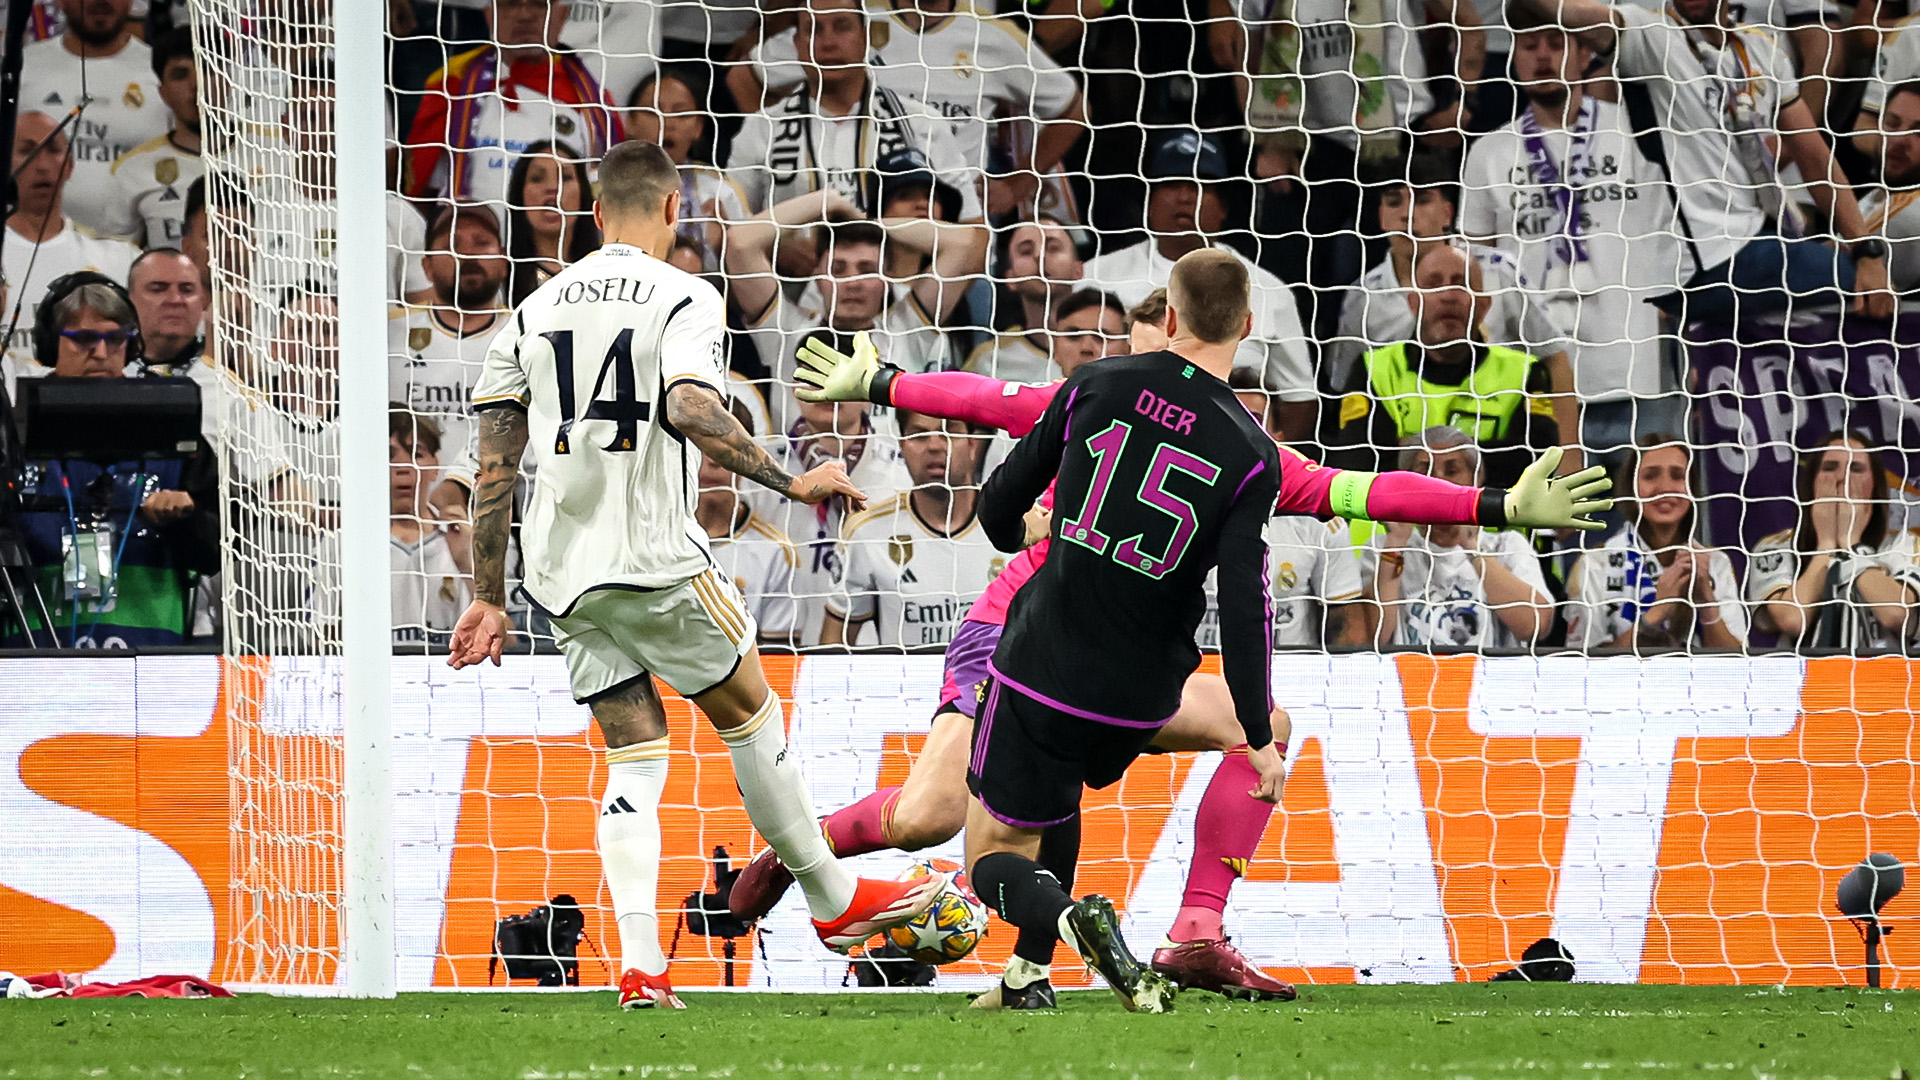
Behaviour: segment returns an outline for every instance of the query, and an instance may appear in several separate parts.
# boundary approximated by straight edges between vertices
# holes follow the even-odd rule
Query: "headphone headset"
[[[34,359],[50,369],[57,363],[60,328],[54,324],[54,311],[58,304],[74,292],[87,286],[104,285],[115,292],[133,315],[129,329],[133,333],[127,344],[128,364],[134,363],[143,355],[144,345],[140,332],[137,313],[127,289],[106,275],[92,271],[78,271],[61,276],[50,283],[36,310],[32,337]]]

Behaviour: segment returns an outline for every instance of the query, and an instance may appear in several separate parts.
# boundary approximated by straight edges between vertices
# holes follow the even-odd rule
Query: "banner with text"
[[[1697,446],[1704,448],[1698,463],[1708,499],[1706,533],[1714,545],[1751,550],[1761,538],[1796,526],[1796,470],[1802,454],[1842,431],[1858,431],[1879,454],[1897,501],[1920,502],[1920,320],[1902,319],[1890,332],[1886,323],[1831,317],[1774,333],[1767,341],[1743,342],[1727,339],[1687,346],[1694,379]],[[1908,525],[1920,525],[1920,515],[1909,509]]]
[[[1832,906],[1837,881],[1869,851],[1920,859],[1920,740],[1913,702],[1919,663],[1898,659],[1281,656],[1275,659],[1274,695],[1293,715],[1291,778],[1262,845],[1233,891],[1226,928],[1257,962],[1300,982],[1486,980],[1542,936],[1561,938],[1587,981],[1862,983],[1860,939]],[[325,660],[229,667],[213,656],[0,659],[0,969],[61,969],[108,980],[171,972],[254,982],[236,957],[263,910],[243,861],[308,859],[307,880],[338,883],[338,840],[328,815],[291,814],[249,798],[251,762],[270,762],[321,794],[337,790],[337,666]],[[493,923],[567,891],[588,909],[583,982],[605,984],[617,975],[601,957],[618,946],[594,849],[603,748],[557,657],[535,657],[455,673],[433,658],[395,658],[393,834],[401,988],[486,986]],[[663,806],[662,934],[680,986],[842,987],[847,967],[815,942],[797,890],[733,951],[677,918],[687,896],[712,889],[716,847],[740,861],[757,851],[721,744],[683,701],[668,699],[673,758]],[[830,809],[903,779],[927,731],[940,680],[940,657],[770,659],[818,806]],[[1080,888],[1116,898],[1138,949],[1156,942],[1176,913],[1191,851],[1191,824],[1217,755],[1144,757],[1119,785],[1088,795]],[[984,987],[1010,952],[1014,935],[998,922],[975,956],[942,970],[943,987]],[[861,873],[895,874],[917,856],[959,860],[958,839],[934,851],[860,858]],[[262,680],[233,699],[266,703],[272,714],[227,719],[223,678]],[[311,947],[338,948],[333,903],[321,896]],[[1895,918],[1920,910],[1912,891],[1887,909]],[[1063,968],[1058,981],[1084,986],[1086,973]]]

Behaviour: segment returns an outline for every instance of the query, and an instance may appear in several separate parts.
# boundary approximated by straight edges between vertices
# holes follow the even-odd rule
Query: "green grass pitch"
[[[931,1078],[1358,1077],[1414,1074],[1436,1077],[1671,1076],[1903,1078],[1920,1069],[1920,995],[1892,990],[1487,985],[1307,988],[1295,1004],[1249,1006],[1197,992],[1182,995],[1172,1016],[1129,1015],[1105,991],[1068,994],[1058,1013],[988,1014],[970,1010],[960,994],[851,995],[689,994],[690,1010],[674,1013],[619,1013],[610,993],[535,995],[414,994],[388,1002],[247,997],[231,1001],[0,1001],[0,1079],[29,1080],[106,1077],[249,1078],[361,1077],[400,1080],[546,1080],[627,1077],[900,1076]]]

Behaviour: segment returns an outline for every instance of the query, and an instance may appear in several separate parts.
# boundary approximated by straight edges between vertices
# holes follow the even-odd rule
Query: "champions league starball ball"
[[[970,954],[985,934],[988,922],[988,909],[971,889],[961,868],[943,860],[917,862],[899,877],[904,881],[934,875],[945,879],[941,889],[930,907],[918,917],[886,932],[890,941],[922,963],[938,965],[954,962]]]

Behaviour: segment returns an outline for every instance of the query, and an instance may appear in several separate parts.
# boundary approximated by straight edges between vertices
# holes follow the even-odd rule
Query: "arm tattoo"
[[[782,495],[789,495],[794,478],[781,468],[761,446],[752,439],[718,395],[710,389],[683,383],[669,391],[668,412],[671,423],[691,440],[713,463]]]
[[[527,412],[517,407],[507,406],[483,410],[476,419],[479,429],[479,460],[472,528],[475,600],[504,608],[506,599],[505,564],[513,494],[518,477],[521,458],[528,440]]]

